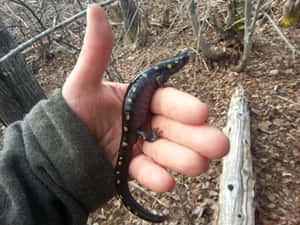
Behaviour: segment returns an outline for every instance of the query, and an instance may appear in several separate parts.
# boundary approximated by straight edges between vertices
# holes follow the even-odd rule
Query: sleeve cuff
[[[27,156],[31,167],[33,171],[43,183],[51,188],[54,184],[56,191],[65,193],[78,201],[84,208],[90,212],[98,208],[100,204],[110,199],[115,194],[113,167],[99,147],[96,141],[89,133],[87,129],[66,104],[61,94],[61,90],[57,90],[48,100],[43,100],[35,106],[29,114],[25,117],[23,130],[25,139],[24,142]]]

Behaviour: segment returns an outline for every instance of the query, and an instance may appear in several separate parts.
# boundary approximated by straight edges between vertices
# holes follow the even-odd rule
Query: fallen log
[[[255,225],[254,206],[253,202],[254,198],[254,185],[255,183],[252,168],[252,159],[250,149],[250,120],[247,97],[243,88],[239,86],[236,90],[231,99],[228,114],[227,126],[224,128],[224,132],[230,140],[230,151],[227,156],[223,160],[223,169],[220,182],[219,205],[217,224],[220,225]]]

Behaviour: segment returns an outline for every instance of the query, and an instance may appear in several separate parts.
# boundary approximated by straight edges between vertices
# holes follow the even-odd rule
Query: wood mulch
[[[242,85],[247,92],[251,117],[251,149],[253,157],[253,166],[256,179],[255,191],[256,225],[300,225],[300,100],[300,56],[293,57],[291,52],[269,23],[262,21],[258,21],[253,50],[246,71],[239,73],[233,72],[232,67],[236,65],[239,53],[236,49],[225,49],[230,53],[229,57],[218,62],[210,62],[200,58],[196,61],[192,61],[181,71],[171,79],[170,85],[194,95],[209,105],[210,111],[209,123],[221,129],[225,126],[228,107],[231,96],[238,85]],[[173,173],[177,185],[172,192],[163,194],[153,193],[139,186],[135,182],[132,186],[135,196],[143,205],[160,213],[169,214],[170,218],[165,224],[202,224],[206,225],[214,223],[218,206],[218,192],[219,176],[222,169],[220,160],[213,160],[211,164],[209,170],[199,177],[192,178]],[[162,27],[154,25],[159,22],[161,6],[145,2],[144,6],[149,12],[151,20],[147,46],[133,51],[119,41],[121,26],[113,26],[116,45],[113,52],[113,70],[128,80],[143,69],[163,59],[169,58],[182,48],[193,45],[194,37],[188,18],[186,10],[179,1],[173,1],[170,10],[170,18],[175,18],[171,27]],[[30,64],[40,83],[48,95],[56,88],[61,87],[65,79],[72,69],[76,61],[74,57],[62,54],[56,54],[54,58],[47,62],[38,60],[31,61]],[[129,224],[150,224],[130,214],[117,198],[113,198],[89,217],[88,224],[98,225]],[[281,29],[290,41],[300,50],[300,26]],[[272,16],[277,25],[280,17],[282,2],[278,0],[273,4]],[[208,40],[213,43],[215,39],[210,27],[206,27],[204,31]]]

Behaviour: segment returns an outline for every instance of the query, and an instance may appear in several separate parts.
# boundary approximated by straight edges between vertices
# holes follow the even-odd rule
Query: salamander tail
[[[148,211],[141,206],[132,196],[127,185],[126,191],[125,193],[124,187],[122,190],[122,201],[127,208],[129,210],[134,214],[139,217],[143,219],[151,222],[156,223],[162,222],[167,219],[167,216],[154,214]]]

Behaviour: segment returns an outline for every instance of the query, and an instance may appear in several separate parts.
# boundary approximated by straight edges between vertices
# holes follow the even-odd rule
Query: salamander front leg
[[[137,135],[143,139],[147,141],[152,142],[157,141],[155,140],[159,139],[159,135],[160,133],[158,129],[153,129],[151,135],[148,134],[141,130],[137,130]]]

